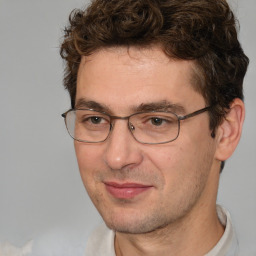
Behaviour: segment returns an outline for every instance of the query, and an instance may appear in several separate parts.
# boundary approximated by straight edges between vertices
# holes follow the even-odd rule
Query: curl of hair
[[[61,46],[60,53],[66,64],[64,80],[64,85],[70,94],[72,108],[75,104],[77,73],[82,56],[87,56],[104,47],[119,46],[129,46],[145,47],[153,45],[160,45],[168,57],[178,59],[193,60],[195,64],[195,78],[194,88],[204,96],[206,104],[214,106],[210,112],[210,127],[213,131],[220,124],[228,110],[231,102],[236,98],[243,99],[243,81],[249,61],[243,51],[237,38],[236,19],[225,0],[180,0],[94,0],[86,10],[74,10],[69,16],[69,25],[64,32],[64,39]]]

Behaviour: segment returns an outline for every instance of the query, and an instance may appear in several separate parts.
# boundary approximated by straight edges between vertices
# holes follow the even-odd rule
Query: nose
[[[143,158],[142,149],[141,151],[141,146],[133,137],[127,125],[127,120],[116,120],[113,128],[110,134],[108,139],[106,141],[106,146],[104,154],[104,160],[108,167],[114,170],[120,170],[124,168],[133,168],[138,166],[142,162]]]

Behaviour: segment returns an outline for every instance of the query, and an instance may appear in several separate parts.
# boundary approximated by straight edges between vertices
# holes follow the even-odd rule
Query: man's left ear
[[[217,141],[217,146],[215,154],[215,158],[220,161],[224,161],[228,159],[232,154],[236,148],[240,139],[245,115],[245,108],[244,104],[242,100],[238,98],[236,98],[231,104],[228,112],[223,120],[223,121],[217,129],[216,133]]]

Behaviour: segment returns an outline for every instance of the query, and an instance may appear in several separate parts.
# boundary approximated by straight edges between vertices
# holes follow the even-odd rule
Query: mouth
[[[151,185],[147,185],[135,183],[126,183],[108,182],[103,183],[105,184],[106,189],[114,198],[121,199],[131,199],[149,190],[154,187]]]

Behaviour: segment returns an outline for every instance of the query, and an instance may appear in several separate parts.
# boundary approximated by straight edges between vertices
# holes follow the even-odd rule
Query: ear
[[[245,107],[243,101],[240,99],[236,98],[231,104],[229,110],[220,126],[217,129],[217,133],[216,131],[217,137],[217,143],[215,155],[215,158],[220,161],[224,161],[226,160],[232,155],[236,148],[240,139],[245,115]]]

